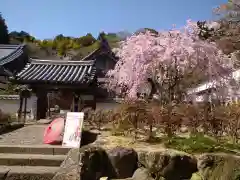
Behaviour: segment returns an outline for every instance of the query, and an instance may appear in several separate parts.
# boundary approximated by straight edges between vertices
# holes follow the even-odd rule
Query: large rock
[[[54,176],[53,180],[72,180],[79,179],[80,177],[78,171],[79,165],[78,167],[79,151],[78,149],[71,149],[68,153],[67,157],[66,158],[61,165],[59,172]]]
[[[197,160],[193,157],[187,154],[176,153],[172,153],[165,151],[161,151],[143,152],[143,151],[138,153],[138,155],[139,163],[150,171],[152,177],[154,177],[158,179],[163,176],[166,180],[177,180],[190,179],[193,173],[197,171]]]
[[[82,180],[99,180],[101,176],[102,177],[105,177],[116,178],[116,174],[112,165],[105,150],[99,147],[92,146],[88,145],[90,146],[86,146],[79,149],[73,149],[69,152],[65,161],[63,162],[59,171],[54,177],[53,180],[73,180],[77,179]]]
[[[172,153],[165,151],[145,152],[141,151],[137,153],[133,149],[121,147],[117,147],[110,149],[106,151],[100,147],[91,145],[87,145],[79,149],[72,149],[65,160],[62,164],[60,170],[56,175],[53,180],[75,180],[76,178],[80,180],[98,180],[102,177],[107,177],[110,179],[115,179],[151,180],[153,179],[158,180],[162,179],[171,180],[177,180],[190,179],[193,173],[197,171],[197,164],[196,159],[186,154],[182,154]],[[137,169],[137,165],[139,165],[142,167]]]
[[[192,180],[199,180],[197,179],[203,180],[207,179],[208,180],[239,180],[240,178],[240,157],[238,156],[231,155],[222,153],[221,154],[208,153],[204,154],[203,154],[198,157],[198,166],[199,172],[192,177]]]
[[[134,173],[132,177],[128,178],[114,179],[110,179],[113,180],[166,180],[163,178],[156,179],[152,177],[150,171],[148,169],[141,167],[142,168],[138,168]],[[107,177],[103,177],[99,180],[111,180]]]
[[[116,148],[111,149],[107,152],[109,157],[116,172],[118,178],[125,178],[132,177],[132,176],[134,172],[137,168],[138,162],[138,157],[137,152],[130,148],[118,147],[114,147]]]
[[[99,133],[93,131],[83,130],[82,133],[81,143],[81,147],[95,142],[96,141],[99,134]]]
[[[154,180],[154,179],[151,175],[150,171],[148,169],[144,168],[140,167],[142,168],[138,168],[134,173],[132,177],[133,180]]]

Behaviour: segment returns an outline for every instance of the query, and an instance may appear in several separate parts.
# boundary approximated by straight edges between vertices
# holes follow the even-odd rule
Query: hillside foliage
[[[10,33],[9,34],[11,40],[10,43],[13,44],[18,44],[23,43],[27,44],[30,56],[34,58],[55,59],[59,59],[70,57],[76,57],[80,59],[87,55],[91,52],[99,47],[99,40],[98,38],[94,38],[92,34],[90,33],[89,33],[84,36],[79,37],[77,38],[73,37],[65,36],[62,34],[57,35],[53,39],[49,39],[39,40],[29,34],[29,33],[22,31],[19,32],[15,31]],[[104,37],[108,40],[110,47],[113,48],[117,47],[120,40],[120,38],[115,33],[111,33],[105,34],[104,32]]]
[[[17,44],[26,43],[27,47],[30,57],[34,58],[43,59],[69,59],[78,60],[84,57],[99,47],[99,36],[96,39],[91,33],[87,33],[86,35],[78,37],[74,37],[66,36],[62,34],[57,35],[51,39],[46,39],[40,40],[33,36],[27,32],[23,31],[13,31],[9,33],[8,32],[7,24],[4,19],[0,13],[0,44]],[[120,41],[125,39],[132,34],[126,31],[122,31],[115,33],[107,33],[101,32],[98,34],[104,33],[104,37],[108,42],[111,48],[117,48]],[[151,30],[152,32],[156,32],[154,29],[144,28],[143,29]],[[139,30],[135,32],[139,32]]]

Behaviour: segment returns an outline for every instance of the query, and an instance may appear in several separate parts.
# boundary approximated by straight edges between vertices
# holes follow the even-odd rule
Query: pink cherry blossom
[[[231,69],[232,65],[231,61],[218,49],[215,43],[202,40],[198,37],[199,30],[197,24],[192,22],[189,20],[185,26],[179,29],[175,29],[168,31],[160,31],[158,35],[149,32],[141,33],[137,35],[133,35],[120,43],[120,47],[117,51],[117,55],[119,59],[114,69],[108,72],[106,76],[110,78],[110,82],[107,89],[115,91],[118,88],[126,90],[127,97],[135,97],[140,86],[147,81],[147,78],[153,78],[157,74],[161,74],[161,80],[164,80],[165,76],[163,70],[170,67],[176,68],[179,74],[185,74],[189,69],[193,69],[198,66],[202,68],[202,72],[211,76],[223,73]]]

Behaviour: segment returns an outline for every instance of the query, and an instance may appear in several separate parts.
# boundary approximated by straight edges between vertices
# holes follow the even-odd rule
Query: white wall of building
[[[4,112],[14,114],[17,112],[19,107],[20,101],[19,99],[0,99],[0,109]],[[118,104],[120,103],[110,102],[101,102],[96,104],[96,109],[98,110],[102,109],[106,110],[110,110],[115,108],[120,105]],[[33,96],[32,97],[28,99],[27,106],[27,111],[33,110],[33,108],[34,102],[36,98],[37,97]]]

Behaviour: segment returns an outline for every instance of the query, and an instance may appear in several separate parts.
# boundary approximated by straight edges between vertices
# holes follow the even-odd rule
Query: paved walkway
[[[44,130],[47,125],[41,125],[36,124],[34,125],[28,125],[24,127],[8,133],[1,135],[0,136],[0,145],[5,145],[3,144],[12,145],[42,145]]]

